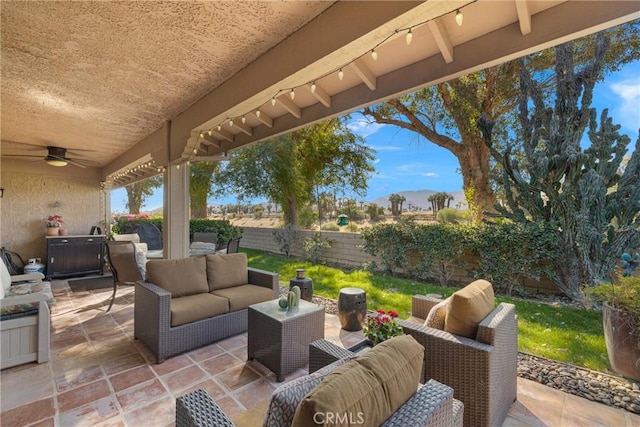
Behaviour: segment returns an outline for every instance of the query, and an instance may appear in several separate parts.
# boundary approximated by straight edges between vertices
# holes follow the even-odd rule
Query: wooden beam
[[[212,133],[218,136],[222,139],[232,142],[234,141],[233,134],[221,128],[219,131],[217,128],[213,128],[215,129],[212,129]]]
[[[453,47],[450,38],[446,29],[440,20],[436,19],[437,20],[429,21],[427,24],[446,63],[453,63]]]
[[[311,92],[311,84],[308,84],[307,86],[314,97],[320,101],[325,107],[330,108],[331,104],[331,98],[329,94],[319,85],[316,82],[315,86],[315,90]]]
[[[205,134],[203,138],[202,143],[206,145],[211,145],[215,146],[219,148],[221,147],[221,141],[217,139],[216,139],[212,136]]]
[[[360,78],[372,91],[376,90],[376,78],[374,74],[370,70],[365,63],[363,58],[359,58],[352,63],[352,68],[353,67],[356,73]]]
[[[244,133],[249,136],[252,136],[253,134],[251,127],[247,126],[248,125],[242,123],[239,119],[236,119],[233,126],[236,127]]]
[[[531,32],[531,15],[528,0],[515,0],[516,9],[519,21],[521,34],[526,35]]]
[[[278,97],[277,99],[288,112],[294,116],[299,119],[301,116],[301,111],[299,107],[291,100],[288,93],[287,94],[283,94]]]
[[[261,122],[265,125],[270,128],[273,126],[273,119],[268,115],[264,112],[257,109],[255,113],[254,111],[254,116]],[[259,114],[257,114],[258,112],[259,110]]]

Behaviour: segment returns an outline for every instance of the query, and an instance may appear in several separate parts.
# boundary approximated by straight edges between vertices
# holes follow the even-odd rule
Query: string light
[[[413,28],[419,27],[429,22],[433,21],[451,13],[455,13],[455,20],[458,26],[462,26],[463,22],[463,15],[461,9],[479,0],[470,0],[468,3],[452,12],[448,12],[438,16],[430,18],[406,28],[399,28],[378,43],[368,52],[374,61],[378,61],[378,55],[377,48],[385,43],[391,38],[406,30],[405,41],[407,46],[411,44],[413,39]],[[352,59],[349,63],[344,64],[337,70],[337,75],[341,82],[344,78],[344,67],[349,65],[366,54],[366,53]],[[277,97],[288,89],[280,89],[270,100],[272,106],[277,105]],[[316,79],[305,84],[310,88],[311,93],[315,93],[317,89]],[[291,100],[295,100],[295,89],[298,87],[294,87],[288,90]],[[261,110],[255,109],[255,117],[260,118],[261,114]],[[317,78],[323,78],[335,72],[335,68],[333,70]],[[229,127],[233,127],[233,118],[228,118]],[[242,124],[246,124],[246,118],[244,114],[241,117]],[[221,131],[222,126],[219,123],[216,130]],[[201,132],[199,137],[204,138],[204,132]],[[211,129],[207,133],[211,135]]]

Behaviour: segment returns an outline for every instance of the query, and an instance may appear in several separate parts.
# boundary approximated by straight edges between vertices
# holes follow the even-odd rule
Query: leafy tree
[[[405,197],[395,193],[394,193],[390,195],[388,199],[391,204],[391,208],[390,209],[393,216],[397,216],[402,214],[402,205],[404,201],[407,201]]]
[[[448,193],[444,192],[439,192],[431,195],[426,199],[432,204],[432,208],[435,216],[442,209],[450,207],[450,202],[455,198]]]
[[[298,210],[310,203],[316,188],[350,190],[357,194],[362,194],[367,187],[367,181],[370,175],[374,171],[372,150],[364,144],[363,140],[349,130],[342,119],[331,119],[243,149],[233,153],[231,160],[215,178],[217,192],[234,191],[248,197],[267,197],[282,206],[285,223],[296,225],[298,221]]]
[[[477,122],[493,156],[503,167],[501,182],[505,189],[505,205],[495,205],[499,215],[521,223],[541,222],[555,224],[556,238],[561,248],[560,255],[550,259],[554,269],[551,278],[561,290],[574,299],[582,300],[581,287],[584,282],[593,285],[607,278],[623,251],[640,246],[640,137],[625,167],[620,167],[631,139],[618,133],[620,126],[615,125],[605,109],[597,122],[595,109],[590,107],[595,84],[602,72],[609,47],[609,38],[601,34],[597,37],[591,60],[577,67],[576,55],[580,52],[572,42],[555,47],[554,95],[550,103],[544,96],[544,88],[534,80],[527,67],[521,67],[519,110],[520,131],[524,157],[514,155],[513,148],[509,143],[502,152],[494,147],[492,137],[492,122],[483,116]],[[590,145],[583,149],[581,143],[586,128]]]
[[[371,221],[375,222],[379,220],[381,216],[384,216],[384,208],[380,206],[379,207],[376,203],[372,203],[366,206],[366,212],[369,217]]]
[[[190,200],[191,218],[207,218],[207,198],[212,194],[212,190],[211,186],[213,173],[218,169],[218,162],[211,162],[208,161],[191,164],[190,171]]]
[[[516,118],[512,112],[517,102],[519,90],[518,75],[522,61],[515,60],[451,80],[363,110],[363,114],[378,123],[392,125],[412,131],[429,141],[449,151],[458,159],[463,180],[463,188],[475,222],[482,220],[485,212],[493,212],[496,198],[491,179],[491,155],[476,125],[477,119],[482,115],[496,123],[494,133],[497,141],[506,142],[508,129],[515,123]],[[640,28],[635,21],[606,31],[612,41],[597,79],[602,79],[604,75],[640,57]],[[553,82],[549,77],[555,58],[553,50],[548,49],[529,56],[526,63],[541,84],[543,90],[549,90]],[[575,42],[576,52],[574,59],[577,64],[588,63],[595,43],[595,36],[588,36]]]
[[[128,200],[126,206],[130,214],[139,214],[142,206],[148,197],[153,194],[153,190],[159,187],[163,184],[163,179],[161,175],[156,175],[156,176],[125,186]]]

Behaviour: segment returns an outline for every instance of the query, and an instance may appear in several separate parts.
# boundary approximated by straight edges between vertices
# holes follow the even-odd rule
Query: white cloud
[[[354,133],[364,138],[376,133],[385,125],[376,123],[369,122],[363,119],[357,119],[347,124],[347,127]]]
[[[400,151],[404,149],[403,147],[387,145],[383,146],[376,146],[370,145],[371,148],[377,151]]]
[[[440,176],[436,173],[432,172],[426,172],[428,173],[424,173],[421,175],[427,177],[431,177],[435,178]]]
[[[373,161],[373,164],[376,164],[380,162],[380,159],[379,158],[375,158]]]
[[[397,175],[424,175],[427,168],[428,170],[428,164],[421,162],[414,162],[410,163],[402,164],[396,167]]]
[[[634,77],[636,78],[624,80],[620,82],[610,84],[610,90],[620,98],[620,102],[616,105],[611,107],[611,115],[616,123],[620,123],[623,127],[636,132],[640,123],[640,77]]]

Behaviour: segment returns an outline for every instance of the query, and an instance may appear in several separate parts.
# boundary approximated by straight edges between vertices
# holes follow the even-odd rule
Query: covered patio
[[[144,425],[171,426],[175,419],[175,398],[198,388],[204,388],[239,426],[261,425],[271,393],[279,386],[273,373],[256,361],[247,361],[247,333],[241,334],[169,359],[161,364],[153,364],[153,357],[146,348],[133,338],[133,287],[122,288],[112,312],[104,313],[110,292],[109,288],[103,288],[72,291],[67,281],[54,281],[53,286],[57,301],[52,311],[51,361],[40,365],[33,363],[4,370],[0,373],[2,399],[0,416],[4,425],[26,426],[30,425],[47,426],[139,426]],[[640,416],[550,388],[529,380],[518,378],[518,397],[502,426],[588,426],[604,425],[632,427],[640,424]],[[342,331],[337,316],[326,314],[325,338],[346,348],[361,339],[361,332]],[[285,382],[306,374],[306,366],[286,376]]]
[[[449,0],[404,2],[124,2],[2,2],[2,154],[0,239],[3,245],[27,258],[46,256],[42,219],[53,214],[62,215],[70,235],[86,234],[93,225],[105,230],[111,213],[109,191],[160,173],[164,176],[164,255],[171,259],[188,254],[189,164],[201,160],[216,160],[233,150],[335,116],[638,18],[638,5],[628,1],[528,1]]]
[[[94,226],[105,226],[111,214],[109,191],[161,173],[164,180],[164,257],[186,257],[189,247],[189,164],[203,160],[219,160],[230,151],[348,112],[640,17],[637,3],[628,1],[442,1],[412,2],[88,2],[2,2],[2,130],[0,180],[0,244],[24,256],[46,258],[43,218],[56,213],[64,217],[70,235],[84,235]],[[115,309],[105,314],[110,289],[71,291],[66,281],[54,281],[57,303],[52,310],[51,361],[39,365],[31,363],[1,371],[1,419],[8,425],[174,425],[175,398],[201,386],[241,425],[253,425],[262,418],[265,401],[277,385],[274,375],[256,362],[247,361],[245,333],[172,358],[159,365],[133,336],[133,288],[121,289]],[[504,425],[639,425],[640,417],[520,379],[517,398]],[[336,317],[327,314],[325,336],[345,346],[350,338],[340,332]],[[306,374],[301,368],[285,380]],[[48,147],[65,148],[62,156]],[[460,26],[456,19],[461,11],[464,17]]]

